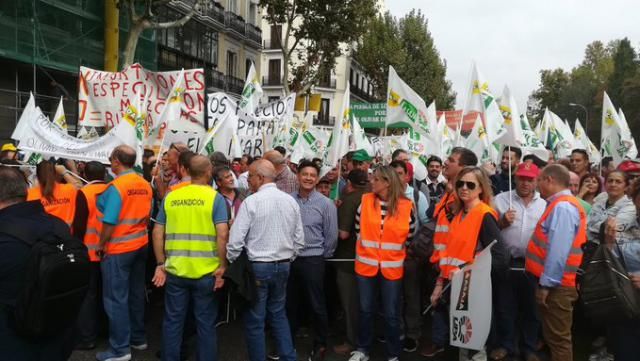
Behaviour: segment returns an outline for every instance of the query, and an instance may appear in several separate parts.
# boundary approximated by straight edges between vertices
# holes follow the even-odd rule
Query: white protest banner
[[[148,99],[146,111],[148,115],[147,122],[154,125],[163,110],[173,87],[182,71],[155,72],[144,69],[140,64],[134,64],[120,72],[106,72],[84,67],[80,68],[78,103],[78,121],[80,126],[101,127],[111,128],[118,124],[131,99],[136,99],[141,95]],[[183,121],[173,124],[173,129],[189,129],[191,122],[203,124],[205,107],[204,92],[205,88],[204,69],[190,69],[183,72],[183,80],[185,112]]]
[[[492,307],[492,287],[490,274],[492,261],[490,251],[492,244],[477,255],[473,263],[454,273],[451,283],[450,314],[450,345],[465,349],[480,350],[484,348],[491,327]]]
[[[122,144],[126,144],[135,148],[137,146],[136,131],[133,125],[126,121],[121,123],[103,136],[93,141],[82,140],[69,135],[57,125],[50,120],[39,110],[33,117],[23,119],[22,135],[17,139],[22,150],[38,153],[47,156],[51,156],[83,161],[96,161],[109,164],[109,157],[114,148]]]
[[[238,152],[232,147],[234,140],[239,144],[241,154],[258,155],[262,156],[266,150],[270,149],[275,135],[284,127],[284,123],[289,122],[292,116],[295,102],[295,93],[289,96],[256,108],[254,116],[240,109],[237,102],[224,93],[214,93],[208,95],[208,123],[210,127],[203,143],[203,152],[208,153],[218,150],[229,156]]]
[[[189,149],[195,153],[199,153],[203,146],[203,140],[206,135],[206,131],[202,127],[200,131],[195,131],[175,130],[169,129],[167,132],[166,130],[163,144],[162,149],[169,149],[172,143],[183,143],[187,145]]]
[[[398,149],[408,149],[408,137],[406,134],[401,136],[395,136],[371,137],[371,143],[374,150],[375,156],[379,156],[383,158],[383,160],[387,165],[391,160],[391,156],[394,151]]]

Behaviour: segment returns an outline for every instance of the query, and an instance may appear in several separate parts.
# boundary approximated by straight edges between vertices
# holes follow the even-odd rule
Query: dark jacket
[[[25,285],[25,276],[30,253],[30,246],[25,242],[1,232],[8,224],[32,233],[34,241],[40,238],[47,233],[54,231],[70,233],[67,225],[61,220],[45,213],[44,209],[40,201],[32,201],[19,203],[0,210],[0,356],[4,360],[20,361],[43,360],[67,360],[72,350],[71,332],[63,332],[51,338],[28,341],[15,334],[11,325],[13,321],[13,308],[18,297]]]
[[[225,280],[229,281],[232,293],[235,300],[234,304],[241,306],[238,308],[251,307],[257,298],[256,280],[249,260],[245,249],[243,250],[236,260],[229,265],[223,276]]]

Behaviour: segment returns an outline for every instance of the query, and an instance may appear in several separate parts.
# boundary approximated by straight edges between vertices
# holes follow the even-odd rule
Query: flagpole
[[[508,180],[509,186],[509,209],[512,209],[512,195],[513,197],[512,190],[512,162],[511,151],[511,147],[509,144],[508,147],[509,161],[508,170],[509,176]]]

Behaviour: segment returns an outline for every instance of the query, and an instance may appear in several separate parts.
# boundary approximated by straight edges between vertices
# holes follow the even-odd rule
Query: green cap
[[[360,150],[355,151],[352,157],[352,160],[359,161],[366,161],[368,162],[372,160],[374,158],[370,156],[369,155],[364,149],[360,149]]]

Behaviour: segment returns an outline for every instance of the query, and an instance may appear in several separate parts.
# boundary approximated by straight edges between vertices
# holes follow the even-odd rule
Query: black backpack
[[[409,247],[411,256],[416,259],[424,261],[428,263],[434,249],[433,240],[433,236],[435,232],[436,223],[436,219],[430,219],[427,223],[419,226]],[[413,187],[413,192],[414,204],[417,212],[418,211],[419,197],[420,192],[417,187]]]
[[[584,265],[584,271],[580,278],[579,289],[582,302],[586,315],[597,323],[601,324],[608,323],[612,321],[636,318],[640,316],[640,305],[638,301],[638,294],[631,281],[624,265],[624,259],[615,257],[606,245],[599,245],[590,258]]]
[[[74,325],[80,308],[88,290],[90,275],[90,261],[86,246],[79,240],[71,235],[66,227],[55,227],[40,238],[35,239],[31,230],[4,224],[0,228],[0,232],[14,237],[29,245],[31,249],[25,275],[25,287],[17,298],[14,314],[14,327],[16,332],[24,337],[35,338],[54,335]]]

